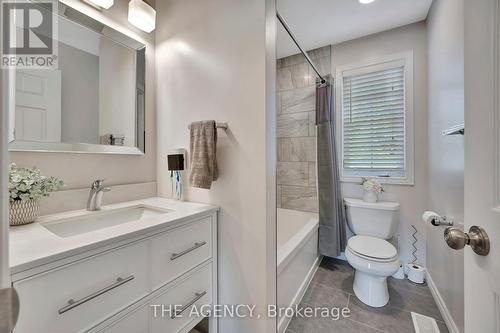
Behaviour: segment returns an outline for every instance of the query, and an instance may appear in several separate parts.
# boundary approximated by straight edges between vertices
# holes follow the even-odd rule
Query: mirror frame
[[[9,139],[8,148],[9,152],[61,153],[94,154],[138,155],[144,155],[146,151],[146,139],[144,134],[143,143],[143,147],[138,146],[138,135],[141,130],[138,126],[137,75],[137,59],[136,61],[135,73],[136,79],[135,112],[134,114],[136,126],[136,146],[119,146],[98,144],[82,143],[56,142],[16,141],[14,133],[13,139]],[[96,32],[91,26],[87,26],[80,22],[64,15],[61,8],[68,8],[89,20],[105,27],[113,32],[113,37],[105,35],[99,32],[103,37],[111,39],[116,43],[136,50],[137,55],[141,50],[146,58],[146,46],[142,42],[95,19],[83,13],[72,7],[58,1],[55,15],[62,19],[67,20],[86,29]],[[15,110],[16,88],[14,84],[9,84],[9,114],[15,114]],[[146,99],[144,97],[143,114],[143,126],[142,130],[145,134],[146,122]],[[9,82],[15,82],[16,70],[8,70]],[[147,60],[145,58],[144,63],[144,78],[146,77]],[[141,89],[146,97],[146,79],[144,79],[144,87]],[[15,127],[14,121],[9,120],[10,125]],[[127,45],[126,42],[127,42],[136,46]]]

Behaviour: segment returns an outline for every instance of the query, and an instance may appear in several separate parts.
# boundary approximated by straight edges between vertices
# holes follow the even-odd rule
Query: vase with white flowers
[[[384,188],[383,187],[378,181],[374,179],[362,178],[362,180],[361,184],[363,187],[364,191],[363,200],[366,202],[374,203],[378,201],[380,193],[384,192]]]
[[[44,197],[48,197],[51,192],[58,190],[63,187],[63,181],[55,177],[47,177],[42,175],[39,169],[35,168],[27,168],[19,167],[12,163],[9,167],[9,185],[8,185],[10,200],[9,221],[10,225],[21,225],[34,222],[38,216],[40,199]]]

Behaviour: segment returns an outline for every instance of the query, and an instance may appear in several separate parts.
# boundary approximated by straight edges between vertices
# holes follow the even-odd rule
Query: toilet
[[[349,239],[345,252],[346,259],[355,270],[355,275],[353,287],[355,295],[364,303],[373,307],[381,307],[387,304],[389,300],[389,295],[387,285],[387,278],[398,271],[400,263],[396,248],[387,241],[393,237],[399,221],[399,203],[391,202],[383,202],[369,203],[360,199],[344,198],[347,209],[347,219],[349,227],[355,235]]]

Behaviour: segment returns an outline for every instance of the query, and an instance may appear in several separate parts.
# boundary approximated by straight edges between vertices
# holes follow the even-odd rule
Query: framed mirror
[[[10,105],[9,151],[20,151],[127,154],[143,154],[145,150],[145,56],[146,46],[116,30],[97,21],[74,9],[59,2],[57,6],[57,23],[58,29],[57,40],[51,36],[58,49],[57,57],[59,69],[20,69],[12,70],[10,76],[12,101]]]

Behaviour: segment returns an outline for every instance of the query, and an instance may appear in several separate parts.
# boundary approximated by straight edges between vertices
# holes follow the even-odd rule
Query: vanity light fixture
[[[114,0],[85,0],[83,1],[91,5],[95,6],[99,8],[108,9],[114,5]]]
[[[129,4],[128,17],[128,21],[135,26],[140,29],[148,33],[152,32],[155,28],[156,17],[156,13],[155,9],[142,0],[130,0]]]
[[[376,0],[357,0],[362,4],[368,4],[373,2]]]

